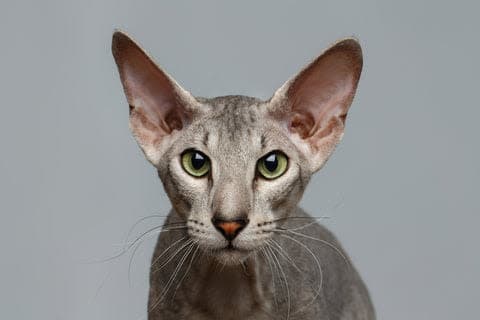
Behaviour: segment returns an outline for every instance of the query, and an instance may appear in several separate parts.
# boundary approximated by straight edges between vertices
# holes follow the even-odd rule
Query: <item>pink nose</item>
[[[232,241],[248,223],[248,219],[240,219],[228,221],[215,218],[214,219],[213,217],[212,222],[215,227],[227,240]]]

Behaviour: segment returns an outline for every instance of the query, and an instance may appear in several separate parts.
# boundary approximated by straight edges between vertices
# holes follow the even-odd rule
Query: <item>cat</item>
[[[129,122],[132,133],[146,157],[155,167],[171,202],[172,209],[163,226],[152,258],[148,307],[148,320],[201,319],[286,319],[375,320],[374,310],[366,287],[336,238],[324,227],[317,223],[319,219],[304,212],[297,206],[312,175],[323,166],[343,135],[347,112],[352,102],[360,76],[363,61],[361,47],[355,39],[345,39],[334,44],[299,73],[280,87],[268,101],[244,96],[227,96],[212,98],[194,97],[165,72],[125,33],[117,31],[113,34],[112,50],[130,109]]]

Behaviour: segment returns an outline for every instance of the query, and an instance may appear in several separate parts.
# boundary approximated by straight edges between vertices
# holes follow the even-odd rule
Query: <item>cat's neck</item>
[[[211,257],[206,256],[202,259],[196,260],[195,266],[192,267],[193,271],[188,285],[192,300],[196,305],[203,306],[210,306],[217,311],[223,309],[230,314],[245,314],[256,309],[265,309],[265,289],[262,285],[262,278],[263,274],[258,257],[248,257],[242,264],[236,265],[221,265]],[[203,293],[198,296],[198,292]],[[241,301],[243,303],[235,303]]]

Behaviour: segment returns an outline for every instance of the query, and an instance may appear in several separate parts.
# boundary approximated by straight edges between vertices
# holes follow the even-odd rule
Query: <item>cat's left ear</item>
[[[274,95],[270,101],[269,106],[271,114],[276,118],[286,123],[293,140],[305,154],[306,158],[310,160],[310,167],[313,172],[321,168],[343,136],[346,117],[354,96],[360,76],[362,67],[362,52],[359,43],[353,39],[346,39],[337,43],[328,49],[297,75],[281,87]]]

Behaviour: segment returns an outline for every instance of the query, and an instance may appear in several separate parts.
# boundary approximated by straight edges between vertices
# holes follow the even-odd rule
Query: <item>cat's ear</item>
[[[190,122],[198,108],[198,103],[192,95],[178,85],[168,74],[161,70],[143,50],[140,46],[124,33],[118,31],[113,34],[112,43],[112,52],[119,71],[120,76],[130,109],[130,127],[134,136],[150,162],[157,164],[173,132],[180,130]]]
[[[274,95],[269,103],[270,111],[274,117],[286,123],[294,141],[306,155],[309,160],[312,171],[319,170],[328,158],[343,135],[346,117],[354,96],[360,76],[362,67],[362,52],[359,43],[353,39],[346,39],[337,43],[328,49],[292,79],[284,84]]]

